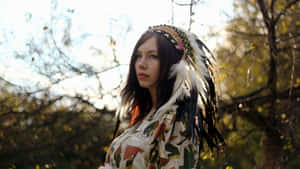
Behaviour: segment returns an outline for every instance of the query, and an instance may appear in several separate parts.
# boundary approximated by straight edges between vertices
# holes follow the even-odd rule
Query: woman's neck
[[[152,109],[157,107],[157,89],[155,88],[149,88],[150,96],[151,94],[152,104]]]

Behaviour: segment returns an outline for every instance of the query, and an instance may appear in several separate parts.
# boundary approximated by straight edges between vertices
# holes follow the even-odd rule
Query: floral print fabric
[[[142,121],[127,129],[113,141],[107,153],[107,161],[113,168],[118,169],[186,169],[195,168],[196,164],[196,159],[198,159],[199,151],[197,144],[193,143],[191,138],[185,137],[185,125],[183,121],[177,120],[175,123],[173,134],[171,131],[176,117],[176,106],[174,106],[166,112],[156,113],[149,113]]]

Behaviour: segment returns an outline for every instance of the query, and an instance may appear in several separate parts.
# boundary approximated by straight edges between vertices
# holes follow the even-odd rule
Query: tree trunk
[[[266,130],[265,129],[264,134],[262,140],[262,169],[281,169],[281,168],[283,161],[283,149],[282,142],[280,138],[280,134],[277,132]]]

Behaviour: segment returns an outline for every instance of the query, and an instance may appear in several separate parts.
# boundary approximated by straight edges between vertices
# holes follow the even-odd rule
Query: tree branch
[[[253,97],[254,97],[259,94],[267,88],[267,86],[263,86],[265,87],[261,87],[261,88],[254,91],[246,95],[242,96],[240,96],[232,98],[233,101],[244,100],[248,100],[252,98]]]
[[[230,29],[227,31],[234,33],[244,36],[247,36],[252,37],[250,36],[254,37],[252,36],[259,37],[267,37],[267,34],[255,33],[241,32],[243,31],[230,30]]]
[[[236,113],[255,125],[257,125],[258,128],[262,129],[266,127],[265,118],[258,113],[257,113],[256,107],[252,106],[254,105],[263,105],[267,103],[270,103],[272,99],[272,95],[271,94],[264,96],[258,96],[254,94],[259,92],[264,89],[264,87],[262,88],[257,90],[252,93],[248,94],[247,97],[239,96],[241,97],[232,98],[232,102],[229,104],[222,102],[220,104],[219,111],[223,113],[227,112],[228,114]],[[278,93],[277,98],[283,100],[283,99],[287,100],[292,98],[295,102],[300,96],[300,86],[292,88],[293,92],[290,96],[290,90],[292,89],[287,89],[283,91]]]
[[[265,5],[264,0],[258,0],[258,3],[262,13],[264,20],[265,23],[268,28],[270,25],[270,17],[269,17],[267,9]]]
[[[191,3],[179,3],[175,1],[174,2],[175,4],[179,6],[189,6],[193,5],[193,4],[192,0]]]
[[[276,0],[272,0],[271,3],[270,7],[272,19],[273,19],[274,13],[274,5],[276,2]]]
[[[300,0],[292,0],[294,1],[290,1],[280,13],[275,17],[274,21],[275,25],[283,14],[284,15],[289,8],[293,5],[300,1]]]

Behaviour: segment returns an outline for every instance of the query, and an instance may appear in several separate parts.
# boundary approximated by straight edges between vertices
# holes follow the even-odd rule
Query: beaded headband
[[[149,28],[147,32],[155,32],[160,34],[169,40],[179,52],[183,52],[183,57],[191,57],[193,52],[193,48],[192,48],[186,33],[179,29],[173,26],[167,25],[160,25],[156,26],[150,27]],[[193,58],[192,60],[194,60]]]

